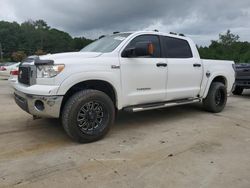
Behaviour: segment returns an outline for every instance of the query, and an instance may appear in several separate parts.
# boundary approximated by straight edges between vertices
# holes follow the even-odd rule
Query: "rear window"
[[[168,59],[169,58],[192,58],[193,56],[189,43],[185,40],[180,39],[171,37],[164,37],[165,53]]]

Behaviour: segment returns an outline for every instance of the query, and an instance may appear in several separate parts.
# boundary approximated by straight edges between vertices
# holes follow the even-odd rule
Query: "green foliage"
[[[92,40],[84,38],[85,37],[80,37],[82,38],[74,38],[73,41],[73,48],[78,51],[82,49],[83,47],[84,46],[85,46],[91,43],[92,42],[94,42]]]
[[[24,53],[26,52],[20,51],[17,52],[13,52],[11,57],[12,61],[16,62],[20,62],[28,56]]]
[[[225,34],[220,34],[219,36],[219,40],[215,41],[211,41],[211,44],[207,47],[200,47],[198,48],[201,58],[206,59],[211,59],[228,60],[232,60],[236,62],[237,63],[250,63],[250,43],[248,42],[241,42],[239,41],[239,37],[240,36],[232,34],[229,29]]]
[[[238,41],[240,37],[237,35],[232,34],[230,30],[227,30],[226,34],[219,34],[219,41],[222,45],[227,46],[229,46],[236,42],[238,42]]]
[[[15,22],[9,23],[11,22],[0,21],[0,42],[2,46],[4,54],[4,59],[14,58],[11,56],[15,52],[19,52],[21,51],[28,55],[39,54],[54,53],[74,51],[78,51],[88,44],[92,42],[92,40],[84,38],[85,37],[79,38],[72,38],[68,33],[55,29],[49,27],[45,21],[41,20],[34,21],[30,20],[20,24]]]
[[[53,28],[50,28],[45,21],[41,20],[34,21],[30,20],[20,24],[15,22],[9,23],[11,22],[0,21],[0,42],[2,46],[3,50],[3,59],[11,59],[17,61],[21,60],[21,56],[31,55],[36,54],[40,55],[48,53],[54,53],[74,51],[78,51],[88,44],[92,42],[92,40],[83,37],[73,38],[67,33]],[[238,63],[247,62],[245,63],[250,63],[250,42],[239,42],[239,36],[232,34],[229,29],[225,34],[220,34],[218,41],[211,41],[211,44],[207,47],[200,47],[198,48],[201,58],[210,59],[233,60]]]
[[[35,54],[35,55],[39,56],[42,55],[46,55],[46,53],[42,50],[40,49],[36,51]]]

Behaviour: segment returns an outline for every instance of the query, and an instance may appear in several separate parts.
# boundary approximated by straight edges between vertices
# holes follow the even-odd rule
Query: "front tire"
[[[244,89],[242,87],[236,86],[233,92],[231,92],[235,95],[242,95]]]
[[[205,109],[206,110],[213,113],[217,113],[222,112],[225,107],[227,100],[227,91],[226,87],[223,83],[217,82],[213,82],[210,87],[207,97],[203,100],[203,105]]]
[[[99,140],[105,136],[108,132],[110,128],[114,121],[115,115],[115,108],[113,103],[111,99],[104,93],[100,91],[94,90],[84,90],[78,92],[71,97],[66,103],[63,109],[62,114],[62,118],[61,116],[63,126],[66,132],[74,141],[82,143],[86,143],[93,142]]]

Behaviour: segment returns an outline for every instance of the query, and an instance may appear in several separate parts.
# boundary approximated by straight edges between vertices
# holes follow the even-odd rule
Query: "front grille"
[[[250,84],[250,79],[236,79],[235,83],[237,84],[235,85],[242,86],[248,86],[249,88]]]
[[[18,81],[23,84],[28,85],[30,85],[30,69],[31,71],[30,67],[24,67],[20,66],[19,68],[19,72]]]

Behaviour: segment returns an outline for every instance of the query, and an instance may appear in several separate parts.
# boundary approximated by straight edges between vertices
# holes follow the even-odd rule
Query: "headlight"
[[[65,65],[40,65],[42,66],[37,66],[37,78],[51,78],[56,76],[61,72],[64,70]]]

